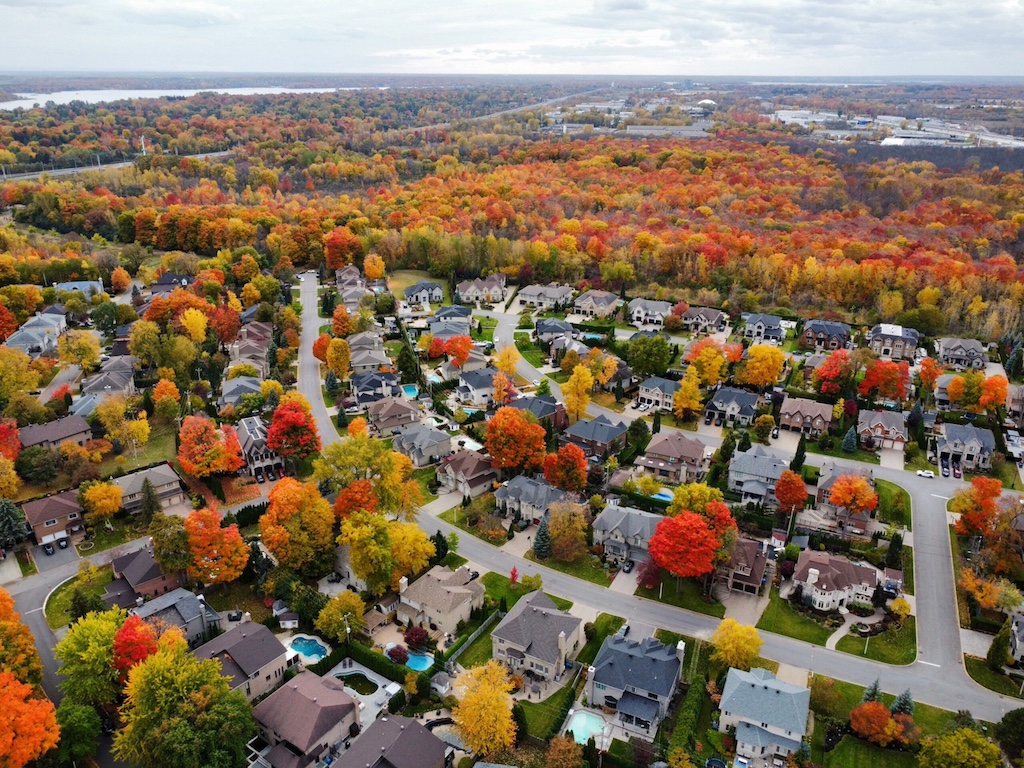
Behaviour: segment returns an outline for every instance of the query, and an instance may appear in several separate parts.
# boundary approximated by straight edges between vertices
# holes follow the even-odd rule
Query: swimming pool
[[[426,378],[428,383],[435,384],[439,384],[444,383],[442,379],[439,375],[434,373],[429,373]]]
[[[665,490],[662,490],[655,494],[652,498],[671,502],[674,498],[673,494]]]
[[[603,733],[606,725],[604,719],[597,715],[586,711],[578,711],[571,713],[566,726],[566,732],[572,731],[574,739],[578,744],[586,744],[590,738],[594,737],[596,742],[600,745],[600,737]]]
[[[415,671],[421,672],[430,669],[434,663],[434,656],[431,654],[425,654],[408,651],[408,659],[404,665]],[[385,653],[393,648],[397,644],[389,643],[385,647]]]
[[[600,340],[604,338],[604,334],[590,333],[581,333],[581,338],[585,340]]]
[[[309,664],[318,662],[328,655],[330,648],[316,637],[305,635],[297,635],[289,641],[288,646],[300,656],[303,662]]]
[[[481,410],[476,408],[463,407],[462,409],[468,416],[472,416],[472,415],[477,413]]]
[[[407,397],[411,399],[415,399],[419,393],[419,389],[417,385],[413,384],[402,385],[402,388]]]

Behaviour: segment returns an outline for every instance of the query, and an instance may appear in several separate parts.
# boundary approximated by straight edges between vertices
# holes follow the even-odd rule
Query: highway
[[[96,166],[92,165],[68,168],[62,168],[33,172],[13,174],[6,173],[0,176],[0,181],[13,181],[29,179],[36,179],[46,175],[50,177],[56,177],[69,176],[91,171],[104,171],[128,168],[134,165],[134,160]],[[196,158],[206,160],[216,159],[234,154],[234,149],[222,151],[203,153],[194,155],[180,156],[181,159]]]

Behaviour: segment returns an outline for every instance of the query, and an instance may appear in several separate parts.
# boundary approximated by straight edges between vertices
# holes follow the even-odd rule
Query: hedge
[[[205,483],[210,490],[217,498],[222,503],[226,503],[226,497],[221,478],[212,474],[205,479]]]
[[[692,682],[680,707],[669,745],[669,754],[678,748],[691,752],[695,744],[695,731],[706,694],[707,677],[699,674]]]
[[[247,505],[234,512],[235,518],[239,527],[247,527],[256,524],[269,507],[267,502]]]
[[[404,684],[406,676],[411,670],[406,666],[393,663],[383,655],[356,642],[352,641],[336,648],[322,660],[311,666],[308,669],[321,677],[345,658],[351,658],[371,670],[393,681]]]
[[[632,506],[647,511],[664,514],[671,502],[668,500],[655,498],[650,496],[646,496],[637,492],[628,491],[618,486],[614,486],[611,490],[629,500]]]

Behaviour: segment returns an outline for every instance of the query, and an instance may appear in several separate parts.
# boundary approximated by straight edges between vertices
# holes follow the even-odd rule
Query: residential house
[[[434,312],[433,317],[436,320],[445,320],[451,322],[463,322],[468,326],[471,320],[472,308],[461,305],[448,305],[439,308]]]
[[[356,286],[361,288],[366,286],[365,280],[362,274],[356,266],[352,265],[347,265],[335,271],[335,284],[340,287]]]
[[[399,397],[402,392],[397,375],[391,372],[369,371],[369,372],[353,374],[350,378],[350,387],[357,404],[366,405],[386,397]]]
[[[541,318],[536,321],[535,332],[537,340],[546,344],[560,337],[567,336],[571,338],[574,328],[569,322],[555,318]]]
[[[522,306],[531,306],[543,309],[551,309],[567,306],[571,301],[575,290],[570,286],[551,283],[547,285],[532,285],[522,288],[516,296]]]
[[[766,580],[765,574],[769,560],[765,545],[752,539],[738,538],[729,561],[720,565],[715,576],[731,591],[757,594]]]
[[[354,334],[346,338],[349,345],[350,351],[363,350],[370,350],[383,351],[384,347],[384,340],[378,332],[374,331],[366,331]]]
[[[157,494],[162,508],[166,510],[175,505],[187,503],[188,498],[177,473],[168,462],[133,472],[110,480],[122,489],[122,508],[129,513],[137,512],[142,502],[142,487],[145,481],[149,480]]]
[[[853,602],[870,604],[878,581],[878,572],[872,567],[856,565],[844,557],[824,552],[804,550],[798,560],[793,577],[793,583],[802,587],[802,601],[817,611],[828,612],[848,605]]]
[[[97,395],[104,398],[114,395],[134,395],[137,391],[134,378],[134,368],[135,358],[131,356],[119,356],[112,358],[103,364],[100,371],[82,379],[81,390],[82,395]]]
[[[1007,417],[1012,420],[1019,426],[1024,420],[1024,385],[1016,384],[1009,384],[1008,389],[1006,403],[1006,409]]]
[[[844,349],[849,346],[851,339],[851,327],[845,323],[823,320],[809,320],[804,325],[800,338],[801,346],[819,351]]]
[[[831,498],[831,492],[836,480],[843,475],[857,475],[865,478],[871,487],[876,486],[872,469],[851,469],[837,466],[833,460],[822,463],[816,493],[816,505],[835,516],[838,526],[842,531],[858,534],[866,531],[871,518],[871,511],[853,511],[846,507],[835,504]]]
[[[261,382],[259,378],[251,376],[240,376],[222,382],[222,393],[217,403],[219,411],[229,405],[237,407],[241,404],[244,396],[249,395],[260,395]]]
[[[274,329],[272,323],[266,322],[254,322],[243,325],[240,329],[236,339],[244,341],[250,341],[261,342],[265,347],[269,347],[274,335]]]
[[[804,361],[802,372],[805,384],[811,384],[812,382],[814,371],[826,361],[830,354],[818,353],[813,354],[809,354]]]
[[[783,471],[789,470],[789,463],[769,450],[759,445],[754,445],[748,451],[735,453],[729,466],[728,477],[728,486],[730,491],[741,494],[743,502],[751,502],[762,505],[773,506],[778,503],[775,497],[775,486]]]
[[[740,425],[750,425],[756,417],[759,398],[756,394],[732,387],[721,387],[711,397],[705,408],[705,419],[712,418],[719,425],[723,423],[727,426]]]
[[[783,327],[781,318],[775,315],[752,313],[745,319],[744,336],[756,343],[765,343],[779,345],[785,340],[786,333]]]
[[[639,385],[638,399],[640,403],[646,403],[663,411],[671,411],[675,392],[679,390],[680,386],[679,382],[656,376],[651,376]]]
[[[269,341],[254,339],[237,339],[228,346],[229,362],[228,369],[243,365],[250,365],[255,368],[260,378],[265,378],[269,375],[270,366],[267,356]]]
[[[429,304],[433,303],[438,304],[442,303],[444,296],[442,286],[436,282],[428,281],[419,281],[405,289],[404,296],[406,302],[417,304]]]
[[[723,312],[717,309],[702,307],[690,307],[681,317],[682,328],[692,333],[702,333],[709,334],[724,331],[729,317]]]
[[[550,421],[553,429],[557,432],[563,431],[568,425],[568,418],[563,404],[552,395],[533,395],[531,396],[521,396],[509,402],[507,406],[530,412],[542,423],[546,419]]]
[[[475,499],[485,492],[491,490],[498,475],[493,468],[490,457],[478,451],[463,450],[441,460],[437,470],[437,477],[440,485],[450,492],[455,491]]]
[[[29,319],[3,342],[4,346],[20,350],[33,359],[40,357],[57,357],[57,344],[59,337],[67,331],[66,317],[62,315],[48,314],[37,314]]]
[[[680,679],[686,645],[681,640],[674,649],[651,637],[640,640],[631,640],[621,633],[605,639],[587,676],[586,693],[590,704],[616,713],[618,723],[627,733],[650,739],[656,732],[667,711]]]
[[[781,681],[769,670],[758,668],[747,671],[731,668],[728,672],[719,707],[721,711],[718,728],[721,733],[731,732],[735,734],[737,756],[752,761],[763,761],[766,766],[769,760],[784,759],[798,750],[807,733],[810,695],[809,688]]]
[[[1024,611],[1016,611],[1011,618],[1010,649],[1010,654],[1017,663],[1024,661]]]
[[[425,333],[430,335],[435,339],[448,340],[455,337],[471,335],[470,322],[468,318],[432,318],[427,321]]]
[[[573,313],[591,317],[606,318],[615,313],[619,305],[619,297],[615,294],[607,291],[592,289],[583,293],[574,300],[573,307]]]
[[[582,419],[566,429],[559,438],[561,444],[573,443],[580,447],[588,457],[593,456],[601,457],[616,452],[625,446],[627,427],[625,423],[612,421],[603,414],[588,420]]]
[[[454,570],[438,564],[410,585],[406,576],[400,579],[398,617],[405,623],[411,620],[414,625],[428,626],[431,631],[440,631],[455,635],[459,622],[468,622],[471,611],[482,607],[485,587],[474,578],[470,570],[464,566]]]
[[[493,658],[506,665],[512,673],[519,674],[529,670],[535,678],[550,680],[563,673],[581,645],[583,621],[558,607],[541,589],[519,600],[491,632]]]
[[[22,504],[23,513],[37,544],[52,543],[83,530],[84,511],[77,500],[77,490],[68,490]]]
[[[442,363],[435,371],[440,378],[444,381],[457,380],[462,372],[481,370],[489,366],[489,357],[479,349],[475,347],[470,350],[469,355],[461,367],[456,365],[454,360],[449,359]]]
[[[333,759],[332,768],[451,768],[454,760],[454,750],[416,719],[387,714],[373,722],[359,738],[354,741],[350,749],[343,751]]]
[[[168,272],[164,272],[150,288],[152,297],[154,296],[172,293],[174,290],[187,288],[195,278],[189,276]]]
[[[392,448],[396,451],[408,457],[412,462],[413,466],[419,468],[435,463],[441,458],[451,453],[452,447],[450,434],[435,427],[419,424],[413,424],[402,429],[394,438]]]
[[[629,302],[628,311],[631,324],[638,326],[651,325],[662,326],[666,317],[671,314],[672,306],[671,302],[636,298]]]
[[[104,599],[108,605],[129,608],[136,606],[140,601],[154,598],[161,594],[165,594],[182,586],[182,572],[165,573],[155,559],[151,544],[139,550],[114,558],[112,564],[113,579],[106,589]]]
[[[904,414],[898,411],[879,411],[861,410],[858,415],[857,432],[861,445],[871,444],[880,448],[893,448],[902,450],[908,440],[908,434]]]
[[[934,394],[936,410],[943,412],[954,410],[961,410],[962,408],[952,401],[948,393],[949,384],[959,375],[952,373],[946,373],[937,377],[934,387]],[[1010,392],[1008,386],[1008,391],[1007,398],[1009,403]]]
[[[672,483],[687,483],[696,481],[703,477],[707,467],[706,447],[700,440],[688,437],[680,431],[664,431],[653,436],[643,456],[637,458],[635,462],[636,466],[662,480]]]
[[[350,368],[354,374],[378,371],[384,369],[390,369],[393,365],[391,360],[386,353],[380,350],[368,349],[361,349],[350,352]]]
[[[275,768],[302,768],[318,765],[360,732],[360,703],[344,691],[344,682],[332,677],[321,677],[309,671],[302,671],[254,707],[253,712],[261,738],[268,746],[251,765]]]
[[[644,561],[649,557],[648,546],[650,538],[654,535],[657,525],[665,516],[629,507],[620,506],[616,500],[608,504],[594,520],[592,525],[594,546],[601,545],[607,557],[622,560]]]
[[[284,467],[283,459],[267,445],[268,427],[261,418],[254,416],[243,418],[238,424],[236,429],[245,464],[244,471],[248,474],[252,475],[258,470],[266,474],[271,469],[276,470]]]
[[[830,428],[832,420],[832,406],[826,403],[821,403],[813,400],[787,395],[780,408],[779,417],[779,426],[784,429],[802,432],[816,437],[826,432]]]
[[[456,390],[456,398],[463,403],[485,407],[490,405],[493,401],[494,391],[493,381],[495,376],[499,371],[495,368],[489,366],[482,369],[461,372],[459,378],[459,385]]]
[[[75,398],[67,413],[71,415],[75,415],[87,418],[94,413],[97,406],[106,399],[103,395],[95,394],[88,394]]]
[[[466,280],[458,283],[456,287],[457,298],[460,303],[469,304],[480,302],[492,304],[503,301],[506,297],[506,276],[502,273],[494,273],[482,279]]]
[[[972,424],[961,425],[949,423],[942,423],[939,428],[939,433],[936,439],[936,455],[940,462],[947,461],[954,466],[960,465],[963,470],[975,472],[980,471],[988,471],[991,467],[991,461],[995,448],[995,439],[991,430],[977,427]]]
[[[98,280],[78,280],[76,281],[67,281],[57,283],[53,286],[58,294],[68,292],[77,292],[82,294],[87,300],[104,293],[105,291],[102,281]]]
[[[868,345],[872,351],[884,358],[913,360],[921,335],[917,330],[893,324],[883,323],[874,326],[869,333],[868,340]]]
[[[193,653],[199,660],[216,659],[221,663],[221,675],[229,680],[230,689],[242,691],[250,702],[271,691],[284,681],[284,676],[289,664],[287,649],[265,625],[249,621],[243,622],[195,649]]]
[[[354,285],[340,286],[338,289],[338,296],[337,300],[339,304],[343,304],[351,315],[358,311],[361,305],[363,298],[369,296],[374,296],[374,292],[370,288]]]
[[[42,424],[33,424],[21,428],[19,436],[22,450],[32,447],[41,447],[49,449],[55,449],[65,442],[71,442],[81,446],[93,438],[91,429],[85,419],[76,415],[70,415]]]
[[[419,406],[401,398],[388,397],[369,404],[367,409],[369,424],[379,435],[387,436],[393,434],[403,427],[418,422],[421,417]]]
[[[178,627],[191,648],[203,643],[211,630],[220,632],[222,620],[220,614],[206,604],[205,599],[183,588],[179,588],[160,595],[129,610],[130,613],[138,616],[144,620],[165,627]]]
[[[541,519],[546,516],[552,504],[568,500],[569,496],[566,492],[553,487],[545,479],[534,479],[521,474],[503,483],[495,492],[496,507],[504,516],[511,513],[513,517],[517,516],[528,523],[539,524]]]
[[[982,342],[975,339],[969,339],[945,337],[936,340],[936,355],[943,364],[961,370],[967,369],[984,370],[988,359],[986,349]]]
[[[591,347],[574,337],[569,335],[562,335],[552,339],[549,345],[549,352],[551,359],[553,365],[559,365],[566,354],[571,351],[575,352],[581,361],[591,353]]]

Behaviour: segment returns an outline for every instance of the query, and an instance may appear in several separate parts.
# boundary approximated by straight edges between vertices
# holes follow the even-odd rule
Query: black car
[[[51,543],[47,543],[43,545],[44,552],[48,555],[52,555],[55,553],[55,549]]]
[[[711,425],[712,422],[714,418],[714,414],[712,413],[708,413],[705,418],[704,423],[706,425]]]
[[[949,477],[950,473],[949,461],[945,457],[941,461],[941,473],[943,477]]]
[[[633,569],[636,563],[632,560],[626,560],[623,565],[622,570],[624,573],[629,574]]]
[[[59,548],[63,549],[67,549],[69,545],[69,541],[66,537],[58,540],[58,544]]]
[[[259,469],[254,472],[255,479],[256,477],[257,482],[261,484],[265,482],[265,479],[263,474]]]

